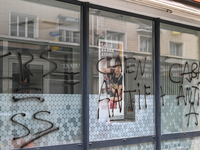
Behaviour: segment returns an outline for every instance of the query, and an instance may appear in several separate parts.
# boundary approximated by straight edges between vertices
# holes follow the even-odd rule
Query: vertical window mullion
[[[154,42],[153,43],[155,51],[153,52],[154,56],[154,69],[153,67],[154,73],[154,86],[155,104],[155,122],[156,140],[156,150],[161,150],[161,111],[160,94],[160,18],[156,18],[154,21],[154,25],[153,38]]]
[[[81,82],[82,96],[82,128],[83,140],[82,138],[83,144],[82,149],[85,150],[89,150],[89,3],[83,3],[81,9],[81,34],[82,32],[81,39],[81,49],[82,49],[81,53],[80,57],[81,56],[81,78],[82,84]]]

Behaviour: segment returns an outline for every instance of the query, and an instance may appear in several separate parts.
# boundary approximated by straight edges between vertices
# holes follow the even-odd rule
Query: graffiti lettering
[[[198,80],[200,71],[200,65],[199,65],[195,62],[193,62],[191,66],[191,70],[189,73],[189,63],[187,62],[185,62],[184,69],[182,73],[181,72],[182,79],[178,81],[173,80],[171,76],[172,74],[172,68],[175,66],[179,67],[180,68],[181,68],[181,64],[176,63],[172,65],[171,66],[169,70],[169,78],[171,82],[175,83],[179,83],[183,84],[184,80],[184,76],[187,75],[188,75],[188,78],[186,78],[187,81],[191,83],[191,82],[193,78],[197,78]],[[186,73],[186,69],[188,70]]]
[[[98,72],[104,75],[107,75],[104,78],[103,82],[102,82],[100,91],[99,98],[98,102],[105,100],[109,103],[109,101],[112,101],[112,106],[109,108],[112,108],[112,116],[114,116],[114,109],[113,109],[116,104],[117,103],[118,103],[120,113],[122,110],[122,100],[121,93],[122,95],[122,88],[121,91],[116,89],[118,89],[118,87],[115,87],[112,80],[111,81],[111,76],[113,76],[115,69],[115,67],[122,67],[121,61],[119,56],[112,57],[106,56],[108,57],[101,58],[96,64],[96,68]],[[135,62],[134,64],[127,65],[127,63],[131,61],[136,61],[136,58],[132,57],[124,57],[124,66],[125,70],[124,75],[124,82],[125,80],[125,73],[126,73],[130,74],[135,72],[135,76],[134,80],[137,80],[139,71],[140,68],[140,72],[141,76],[143,76],[145,71],[146,63],[146,56],[144,59],[144,63],[142,68],[142,64],[141,60],[138,61],[136,70],[135,70],[132,68],[136,66]],[[102,87],[105,82],[105,88],[108,95],[108,91],[109,87],[106,87],[106,80],[109,80],[111,86],[114,90],[112,91],[114,96],[114,99],[112,100],[108,98],[100,99],[100,96],[102,91]],[[139,83],[137,84],[138,88],[137,90],[124,90],[123,92],[125,93],[129,93],[130,103],[131,104],[130,108],[133,112],[132,100],[131,93],[137,91],[139,94],[139,99],[138,97],[139,103],[139,109],[141,109],[140,103],[140,99],[141,91],[139,88]],[[145,104],[145,108],[147,108],[146,96],[151,94],[149,93],[151,92],[147,92],[148,88],[149,90],[151,89],[150,86],[144,85],[144,90]],[[102,61],[107,61],[107,67],[105,70],[104,67],[101,71],[99,68],[99,63],[102,62],[105,64],[106,63]],[[110,63],[112,59],[115,60],[115,64],[114,66],[111,66]],[[98,109],[98,120],[99,118],[99,107]],[[110,112],[109,109],[108,107],[108,112]],[[116,63],[116,62],[118,62],[120,63]],[[110,113],[109,116],[110,118]],[[121,70],[122,72],[122,69]]]
[[[44,99],[39,97],[30,97],[20,98],[16,98],[13,96],[12,98],[14,102],[17,102],[22,100],[33,99],[39,100],[39,102],[44,102]]]
[[[132,101],[131,92],[136,92],[136,90],[131,90],[133,91],[130,90],[128,91],[124,91],[124,93],[127,93],[128,92],[129,94],[130,99],[131,109],[133,111]]]
[[[23,68],[22,63],[21,53],[17,53],[19,63],[20,67],[20,81],[23,82],[24,82],[24,77],[23,70],[22,66]]]
[[[50,112],[48,111],[38,111],[40,112],[36,112],[33,116],[34,119],[41,121],[46,122],[52,125],[49,128],[42,131],[40,131],[34,134],[35,135],[39,134],[39,136],[37,136],[34,138],[30,140],[21,146],[20,148],[22,148],[34,141],[52,132],[59,130],[59,127],[58,127],[54,129],[52,129],[54,125],[53,124],[52,122],[42,119],[36,117],[37,114],[45,112],[50,114]],[[24,117],[27,115],[24,113],[19,113],[17,114],[16,114],[11,117],[11,121],[24,127],[28,132],[28,133],[22,136],[18,137],[14,137],[13,140],[15,140],[26,137],[27,136],[30,134],[30,130],[24,125],[14,120],[14,117],[18,115],[19,114],[20,114]]]
[[[127,61],[130,60],[137,60],[133,57],[129,58],[124,57],[125,65],[126,71],[125,72],[130,74],[135,72],[133,71],[128,70],[130,69],[130,68],[135,66],[135,64],[132,64],[127,66]]]
[[[179,105],[180,98],[181,100],[182,98],[186,106],[188,101],[190,105],[189,113],[184,116],[188,116],[188,119],[187,126],[189,126],[190,116],[191,115],[195,115],[195,120],[196,118],[195,124],[198,125],[198,120],[197,115],[199,115],[200,114],[196,113],[194,105],[195,105],[195,101],[197,98],[197,106],[199,106],[199,101],[200,97],[198,92],[198,98],[196,95],[198,89],[199,92],[199,87],[198,87],[200,83],[198,81],[197,86],[186,87],[185,89],[185,93],[184,94],[184,89],[182,85],[184,82],[184,76],[189,83],[193,82],[191,81],[196,78],[197,79],[199,78],[200,62],[199,65],[195,62],[194,61],[191,65],[191,68],[189,68],[189,63],[187,62],[185,62],[183,72],[179,75],[181,75],[181,80],[177,81],[176,81],[171,77],[172,73],[172,69],[175,65],[176,66],[180,68],[183,65],[176,63],[172,65],[171,66],[169,70],[169,75],[170,81],[177,84],[178,83],[180,83],[181,84],[179,88],[179,93],[177,97],[176,96],[177,101],[177,105]],[[193,99],[192,101],[192,97],[193,95]],[[193,112],[192,110],[193,108]],[[186,76],[188,77],[185,77]]]
[[[36,133],[35,132],[35,136],[37,134],[39,134],[46,131],[50,130],[50,129],[54,127],[52,126],[54,126],[52,122],[42,119],[36,117],[37,114],[45,112],[49,114],[51,113],[48,111],[38,111],[40,112],[36,112],[33,116],[34,119],[41,121],[46,122],[52,125],[48,128],[42,131],[40,131]]]
[[[138,70],[140,66],[141,74],[142,77],[143,75],[145,70],[146,60],[146,56],[145,58],[143,68],[142,70],[141,61],[139,60],[137,67],[136,77],[134,78],[136,81],[138,74]]]
[[[14,137],[13,140],[15,140],[28,136],[30,134],[30,130],[24,125],[14,120],[14,117],[18,115],[19,114],[20,114],[24,117],[27,115],[24,113],[19,113],[17,114],[16,114],[11,117],[11,121],[24,127],[28,132],[28,133],[20,137]]]
[[[144,85],[145,93],[144,91],[145,95],[145,108],[147,108],[146,97],[146,95],[150,95],[150,92],[145,91],[148,89],[150,89],[150,86],[148,86]]]
[[[43,57],[44,54],[50,52],[52,52],[52,50],[48,50],[44,51],[42,54],[41,52],[40,58],[48,61],[54,64],[55,68],[47,73],[42,76],[44,77],[56,71],[57,67],[57,64],[53,61],[47,58]]]
[[[32,77],[33,75],[30,71],[27,66],[29,63],[33,61],[34,57],[31,53],[22,53],[22,55],[27,55],[31,56],[31,59],[24,64],[24,67],[28,72]]]
[[[8,79],[13,80],[15,78],[11,77],[0,77],[0,79]],[[8,53],[4,55],[2,55],[1,54],[0,59],[7,56],[11,55],[11,52]]]
[[[163,98],[166,94],[163,93],[162,85],[161,87],[160,85],[161,95],[162,96],[160,96],[162,100],[162,106],[164,106],[164,98]]]

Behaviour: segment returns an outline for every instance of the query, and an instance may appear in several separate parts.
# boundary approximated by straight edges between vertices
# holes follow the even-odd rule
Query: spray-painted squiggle
[[[0,59],[7,56],[11,55],[11,52],[6,53],[8,54],[2,55],[1,54]],[[14,80],[14,78],[12,77],[0,77],[0,79],[7,79]]]
[[[48,50],[44,51],[42,54],[41,52],[40,58],[48,61],[54,64],[55,66],[55,68],[47,73],[42,76],[44,77],[56,71],[57,67],[57,64],[51,60],[47,58],[43,57],[44,54],[50,52],[52,52],[52,50]]]
[[[32,77],[33,75],[30,71],[27,66],[29,63],[33,61],[34,57],[31,53],[29,53],[25,52],[27,53],[22,53],[22,55],[27,55],[31,56],[31,60],[27,61],[24,65],[25,68]]]
[[[13,140],[15,140],[28,136],[30,134],[30,130],[24,125],[14,120],[14,117],[19,114],[20,114],[24,117],[27,115],[24,113],[19,113],[17,114],[16,114],[11,117],[11,121],[24,127],[28,132],[26,135],[19,137],[14,137]]]
[[[42,119],[36,117],[37,114],[45,112],[49,114],[51,113],[48,111],[38,111],[40,112],[36,112],[33,116],[34,119],[41,121],[46,122],[52,125],[48,128],[42,131],[40,131],[36,133],[35,132],[35,136],[37,134],[39,134],[46,131],[50,130],[50,129],[54,127],[52,126],[54,126],[52,122]]]
[[[14,102],[17,102],[23,100],[31,99],[35,99],[39,101],[40,102],[44,102],[44,98],[36,97],[30,97],[20,98],[16,98],[13,96],[12,98]]]

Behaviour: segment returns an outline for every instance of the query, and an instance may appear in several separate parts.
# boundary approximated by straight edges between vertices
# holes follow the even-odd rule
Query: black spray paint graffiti
[[[12,98],[14,102],[19,102],[17,101],[32,99],[30,100],[34,99],[38,100],[40,102],[44,102],[45,101],[44,98],[36,97],[30,97],[20,98],[16,98],[13,96]]]
[[[190,68],[191,68],[190,73],[189,70],[189,63],[187,62],[185,62],[184,69],[182,73],[181,72],[182,79],[178,81],[174,81],[176,80],[172,79],[171,74],[172,76],[172,69],[174,66],[178,66],[180,69],[181,65],[181,64],[176,63],[171,66],[169,70],[169,78],[171,82],[175,83],[179,83],[183,84],[184,80],[184,76],[187,75],[188,75],[188,78],[186,78],[187,81],[191,83],[192,79],[194,78],[198,79],[199,78],[200,68],[200,63],[199,61],[199,65],[195,62],[193,62]],[[187,68],[188,72],[186,70]],[[196,69],[196,73],[195,71]]]
[[[24,80],[23,67],[22,62],[21,53],[17,53],[19,63],[20,67],[20,80],[23,84]]]
[[[145,108],[147,108],[146,97],[148,95],[150,95],[150,92],[147,92],[147,89],[150,89],[150,86],[148,86],[144,85],[145,93]]]
[[[23,87],[24,77],[23,68],[25,68],[28,73],[32,76],[34,76],[32,72],[29,70],[27,65],[33,61],[34,60],[34,56],[30,53],[26,52],[27,53],[19,53],[18,51],[17,56],[20,70],[19,71],[20,82],[20,86],[14,90],[17,92],[20,92],[33,90],[38,91],[42,91],[42,89],[28,86],[29,87]],[[35,137],[34,137],[27,142],[20,146],[20,148],[23,148],[32,142],[46,135],[59,130],[59,127],[54,127],[53,123],[47,120],[41,119],[36,116],[40,113],[46,113],[50,114],[50,111],[39,111],[34,114],[33,113],[33,118],[36,120],[48,123],[50,126],[49,128],[45,129],[34,134]],[[11,118],[11,121],[21,126],[28,131],[27,132],[25,135],[23,135],[18,137],[14,137],[13,140],[15,140],[23,138],[29,135],[30,133],[30,132],[29,128],[22,124],[18,122],[14,119],[17,115],[22,115],[20,116],[24,117],[27,115],[24,113],[16,113],[18,114],[14,114]],[[53,61],[43,56],[45,53],[52,52],[51,50],[46,50],[40,54],[40,58],[54,64],[55,68],[52,70],[43,75],[43,78],[50,74],[55,72],[57,69],[57,64]],[[13,102],[17,102],[25,100],[36,100],[39,102],[44,102],[44,98],[38,97],[32,97],[16,98],[14,95],[12,98]],[[69,85],[73,86],[81,82],[74,82],[73,80],[73,76],[77,74],[80,74],[80,72],[62,72],[63,75],[69,75],[71,78],[71,82],[65,82],[65,84],[69,84]],[[30,56],[30,60],[23,64],[22,61],[22,57],[23,55],[28,56]],[[0,56],[0,59],[11,55],[11,52],[8,53]],[[11,77],[0,77],[0,79],[9,79],[13,80],[15,78]]]
[[[46,135],[55,131],[59,130],[59,127],[58,127],[54,129],[52,129],[54,125],[53,124],[52,122],[42,119],[36,117],[37,114],[46,112],[46,113],[50,114],[50,112],[48,111],[40,111],[36,112],[34,115],[33,113],[33,118],[40,121],[45,122],[50,124],[50,127],[42,131],[40,131],[34,134],[35,135],[39,135],[34,138],[30,140],[21,146],[19,147],[22,148],[26,146],[32,142]],[[14,137],[13,140],[15,140],[26,137],[27,136],[31,133],[30,132],[29,128],[22,124],[14,120],[14,117],[20,114],[24,117],[27,115],[24,113],[16,113],[18,114],[14,114],[11,118],[11,121],[17,124],[22,126],[28,131],[25,135],[18,137]]]
[[[122,99],[120,99],[120,97],[118,93],[118,91],[119,90],[115,89],[113,102],[112,111],[112,118],[114,115],[114,107],[115,103],[118,103],[119,107],[120,111],[119,109],[120,114],[122,110]],[[117,100],[115,100],[115,98],[117,95]],[[122,90],[121,89],[121,91],[122,91]]]
[[[44,54],[50,52],[52,52],[52,50],[47,50],[43,52],[40,56],[40,58],[48,61],[54,64],[55,68],[42,76],[44,77],[56,71],[57,67],[57,64],[53,61],[47,58],[43,57]]]
[[[27,65],[30,63],[34,60],[34,56],[32,54],[28,53],[17,53],[20,69],[20,87],[15,89],[16,92],[18,92],[30,90],[40,91],[43,89],[27,86],[29,87],[23,87],[21,83],[25,82],[24,81],[23,67],[24,68],[25,68],[30,75],[33,76],[33,75],[29,69],[28,69]],[[50,111],[39,111],[34,114],[33,113],[33,118],[36,120],[44,122],[50,124],[50,127],[34,134],[35,137],[34,137],[27,142],[20,146],[20,148],[23,148],[32,142],[46,135],[59,130],[59,127],[54,128],[54,127],[53,123],[47,120],[41,119],[36,116],[41,113],[46,113],[50,114]],[[29,128],[22,124],[18,122],[14,119],[17,115],[20,115],[24,117],[27,115],[24,113],[16,113],[18,114],[14,114],[11,118],[11,121],[19,125],[20,125],[27,130],[27,133],[24,135],[18,137],[14,137],[13,140],[15,140],[23,138],[29,135],[30,133],[30,132]],[[17,102],[25,100],[36,100],[39,102],[44,102],[44,98],[36,97],[31,97],[17,98],[13,96],[13,98],[12,96],[13,102]],[[57,67],[57,64],[51,60],[44,57],[43,56],[45,53],[50,52],[52,51],[50,50],[48,50],[41,53],[40,58],[48,61],[54,64],[55,68],[42,76],[44,77],[56,71]],[[61,72],[65,75],[69,75],[72,79],[74,75],[79,74],[81,73],[79,72]],[[22,55],[26,55],[30,56],[30,60],[23,64],[22,61]],[[76,82],[70,81],[72,82],[68,82],[65,84],[75,85],[81,82]],[[0,77],[0,79],[15,79],[12,77]],[[10,51],[8,54],[1,56],[0,57],[1,58],[11,55]]]
[[[36,112],[33,116],[34,119],[41,121],[46,122],[52,125],[48,128],[42,131],[40,131],[34,134],[36,135],[37,134],[41,134],[39,133],[45,132],[53,128],[53,126],[54,126],[52,122],[42,119],[36,117],[37,114],[45,112],[49,114],[51,113],[48,111],[38,111],[40,112]]]
[[[24,125],[14,120],[14,117],[18,115],[19,114],[20,114],[24,117],[27,115],[24,113],[19,113],[17,114],[16,114],[11,117],[11,121],[15,123],[24,127],[28,132],[28,133],[22,136],[18,137],[14,137],[13,140],[15,140],[28,136],[30,134],[30,130]]]
[[[24,64],[24,67],[28,72],[32,77],[33,75],[28,68],[28,67],[26,66],[34,60],[34,56],[30,53],[25,52],[27,53],[22,53],[22,55],[27,55],[31,56],[31,59]]]
[[[161,85],[160,87],[161,92],[161,96],[160,96],[162,100],[162,106],[164,106],[164,96],[167,94],[163,94],[163,90]]]
[[[0,56],[0,59],[8,56],[11,55],[11,52],[8,53],[4,55]],[[8,79],[13,80],[15,78],[11,77],[0,77],[0,79]]]
[[[121,60],[119,56],[115,57],[106,57],[101,59],[97,62],[96,67],[97,71],[101,73],[102,74],[113,74],[114,71],[113,68],[118,67],[122,67],[121,62]],[[113,66],[108,65],[113,69],[111,70],[110,73],[103,72],[99,70],[99,66],[98,68],[100,62],[103,60],[106,59],[109,63],[111,59],[115,59],[116,62],[119,62],[119,64],[116,64]],[[119,94],[118,88],[115,88],[115,90],[113,94],[114,96],[112,106],[112,118],[114,115],[114,107],[117,102],[119,107],[120,112],[121,114],[122,108],[122,98],[121,100],[120,95],[122,92],[122,88]],[[103,85],[105,82],[105,88],[108,96],[108,94],[107,83],[105,79],[102,83],[99,96],[98,103],[98,108],[99,106],[99,104],[101,101],[106,100],[107,100],[107,104],[108,103],[110,102],[110,98],[102,99],[100,99],[100,97],[102,90]],[[108,110],[109,116],[110,118],[110,111],[108,106]],[[98,117],[97,117],[99,120],[99,108],[98,109],[98,115],[97,115]],[[115,86],[114,83],[113,86]],[[116,97],[117,99],[117,100],[115,99]]]
[[[134,66],[135,68],[135,64],[127,65],[128,61],[128,60],[132,60],[136,61],[136,58],[132,57],[128,58],[124,57],[125,65],[126,72],[125,70],[125,72],[130,74],[136,72],[134,71],[130,71],[131,67],[133,69]],[[142,67],[141,60],[138,61],[136,75],[134,79],[136,80],[138,76],[139,68],[140,66],[140,70],[141,76],[143,76],[145,71],[146,61],[146,56],[144,60],[143,69]]]
[[[180,64],[176,63],[171,66],[169,70],[169,77],[170,81],[176,84],[181,84],[179,87],[179,95],[176,97],[177,101],[177,106],[178,104],[179,106],[181,98],[184,101],[185,107],[189,101],[190,106],[189,113],[185,115],[188,119],[187,126],[189,126],[190,116],[190,115],[194,115],[196,120],[195,125],[198,125],[198,120],[197,115],[199,115],[200,114],[196,113],[195,109],[194,105],[195,107],[196,96],[196,92],[199,91],[199,87],[198,87],[200,83],[198,81],[197,86],[186,87],[185,90],[185,94],[184,91],[183,85],[184,81],[184,77],[190,83],[191,83],[193,79],[199,79],[200,67],[200,63],[199,61],[199,65],[195,62],[194,61],[191,65],[191,67],[188,62],[185,62],[184,66],[183,71],[180,75],[181,75],[181,79],[179,80],[174,80],[171,75],[173,74],[172,69],[176,67],[180,68],[183,66]],[[197,96],[198,101],[197,102],[197,106],[199,106],[199,101],[200,97],[198,92],[198,98]],[[192,101],[192,97],[193,95],[193,99]],[[193,112],[192,110],[193,108]],[[185,77],[186,76],[188,77]]]
[[[109,76],[111,76],[114,72],[115,67],[119,67],[118,66],[122,68],[121,60],[119,56],[115,57],[105,57],[100,59],[96,64],[96,68],[98,72],[102,74],[106,74]],[[142,63],[140,59],[138,62],[136,72],[134,70],[130,70],[137,65],[133,64],[127,65],[127,64],[129,60],[136,61],[136,58],[132,57],[126,58],[128,57],[124,57],[124,62],[125,73],[132,74],[132,73],[136,73],[134,80],[137,80],[139,71],[139,67],[140,68],[140,72],[141,76],[143,76],[145,71],[146,61],[146,57],[145,57],[143,65],[143,67],[142,68]],[[121,100],[119,95],[123,92],[126,93],[129,93],[130,102],[131,106],[131,110],[133,111],[132,100],[131,93],[134,92],[138,92],[139,96],[138,101],[139,99],[139,109],[141,109],[140,102],[140,98],[141,92],[139,88],[140,86],[139,82],[137,85],[138,89],[139,90],[127,90],[121,91],[121,93],[116,89],[115,88],[113,104],[112,109],[112,116],[114,116],[114,103],[118,103],[119,105],[119,109],[121,113],[122,109],[122,97]],[[99,63],[104,60],[108,61],[107,62],[107,64],[108,68],[112,71],[108,72],[104,72],[99,69]],[[107,94],[108,94],[106,82],[107,79],[104,79],[101,86],[98,103],[98,108],[100,102],[107,99],[108,107],[109,105],[110,99],[108,98],[104,99],[100,99],[100,97],[102,90],[103,85],[105,82],[105,87]],[[145,106],[146,109],[147,107],[146,96],[151,94],[149,93],[151,92],[147,92],[148,89],[150,89],[150,86],[144,85]],[[110,62],[113,58],[115,61],[115,65],[113,66],[110,65]],[[108,108],[109,118],[110,116],[110,114],[109,107]],[[99,117],[99,108],[98,109],[98,119]],[[121,63],[116,64],[117,61]],[[109,79],[111,83],[113,81]],[[117,100],[115,100],[115,97],[117,97]],[[122,70],[121,71],[122,73]],[[124,77],[125,79],[125,76]]]
[[[29,63],[33,61],[34,57],[32,54],[28,53],[24,53],[20,54],[22,53],[17,53],[19,63],[20,67],[20,80],[23,84],[24,80],[23,69],[22,59],[22,55],[27,55],[31,56],[31,59],[24,64],[24,67],[31,76],[33,76],[33,75],[30,71],[27,66]]]
[[[20,92],[33,90],[38,91],[43,91],[39,88],[31,87],[24,87],[23,85],[25,81],[24,75],[23,72],[23,68],[25,68],[30,75],[33,76],[34,76],[32,72],[29,70],[27,65],[33,61],[34,60],[34,56],[30,53],[26,52],[27,53],[19,53],[18,51],[17,56],[19,64],[20,72],[19,70],[20,83],[20,87],[15,89],[16,92]],[[53,61],[50,59],[46,58],[43,56],[45,53],[52,52],[52,50],[46,50],[40,54],[40,58],[49,62],[53,64],[54,64],[55,68],[52,70],[43,75],[43,78],[50,74],[54,73],[57,69],[57,64]],[[64,85],[71,85],[71,88],[73,88],[73,86],[81,82],[74,82],[73,80],[73,76],[77,75],[75,74],[80,74],[80,72],[62,72],[63,75],[69,75],[71,79],[71,81],[69,82],[65,82]],[[30,60],[23,64],[22,61],[22,57],[23,55],[28,56],[30,56]],[[11,55],[12,53],[10,52],[8,53],[0,56],[0,59]],[[0,77],[0,81],[2,79],[9,79],[14,80],[14,77]],[[56,72],[59,73],[61,72]]]

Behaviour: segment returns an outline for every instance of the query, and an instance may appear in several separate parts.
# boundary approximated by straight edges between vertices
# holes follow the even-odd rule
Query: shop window
[[[79,42],[80,37],[80,33],[77,31],[72,31],[61,29],[59,31],[59,41],[67,42],[74,43],[79,43],[80,41]]]
[[[1,114],[5,117],[0,117],[0,124],[1,128],[6,128],[5,132],[0,132],[0,137],[7,137],[0,141],[0,150],[21,149],[40,147],[59,147],[59,145],[65,145],[73,143],[82,143],[82,112],[81,71],[81,64],[80,45],[78,41],[80,29],[80,13],[81,7],[76,5],[53,1],[38,1],[32,2],[20,0],[14,1],[5,1],[0,7],[0,14],[3,14],[1,19],[5,20],[1,24],[1,37],[7,36],[6,40],[0,41],[0,92]],[[73,44],[66,42],[58,42],[60,29],[68,31],[68,36],[74,42],[78,44]],[[60,22],[58,17],[62,14],[70,14],[72,17],[63,18],[64,22]],[[76,31],[72,36],[72,31]],[[15,12],[20,10],[20,13]],[[6,108],[3,111],[1,108]],[[77,18],[73,19],[75,15]]]
[[[36,28],[36,16],[29,15],[17,13],[12,12],[11,14],[10,33],[11,36],[26,37],[31,38],[35,38],[36,36],[36,32],[35,34]]]
[[[149,135],[154,135],[154,111],[153,78],[153,67],[152,54],[150,48],[152,45],[151,38],[152,40],[152,22],[147,20],[140,19],[128,16],[111,13],[100,10],[96,10],[90,9],[90,14],[94,17],[90,16],[90,34],[92,32],[96,25],[96,21],[92,19],[98,18],[98,27],[95,31],[95,34],[100,36],[99,37],[97,46],[89,46],[90,62],[89,72],[90,82],[90,94],[89,99],[90,107],[89,111],[90,115],[90,141],[106,140]],[[142,35],[145,37],[149,37],[148,49],[149,53],[145,53],[143,54],[138,52],[138,35]],[[139,32],[138,27],[141,23],[149,27],[147,32]],[[91,40],[93,35],[89,35]]]
[[[169,47],[169,51],[170,56],[161,55],[160,59],[161,67],[161,82],[160,86],[161,92],[161,104],[162,102],[161,110],[161,133],[165,134],[169,134],[181,132],[188,132],[199,131],[200,127],[198,124],[199,120],[197,116],[200,112],[199,109],[195,109],[199,106],[199,97],[197,96],[195,87],[198,85],[199,79],[198,75],[193,75],[194,66],[199,69],[199,36],[199,31],[194,30],[172,25],[161,23],[160,38],[161,38],[160,42],[161,54],[166,53]],[[169,147],[170,143],[163,142],[164,146],[173,149],[181,149],[181,145],[183,148],[183,144],[177,141],[177,147]],[[188,149],[195,149],[197,148],[192,148],[188,147]],[[184,145],[187,142],[183,141]]]
[[[145,36],[140,36],[140,51],[143,52],[152,52],[152,46],[151,48],[152,44],[152,40],[151,37]]]
[[[170,55],[178,56],[182,56],[182,43],[180,43],[170,42]]]

